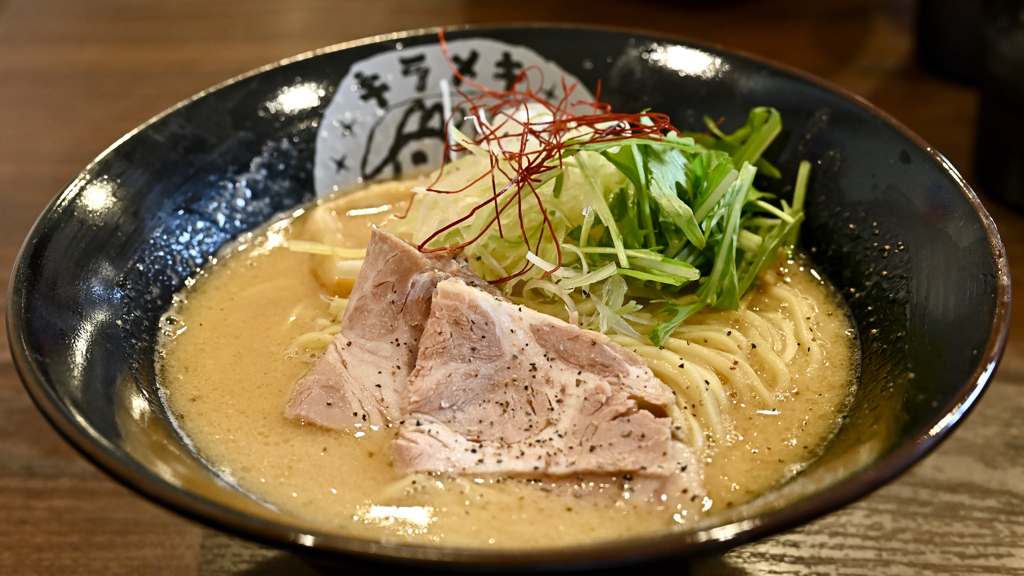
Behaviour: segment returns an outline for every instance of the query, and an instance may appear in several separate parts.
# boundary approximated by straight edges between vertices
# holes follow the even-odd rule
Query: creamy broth
[[[630,501],[615,478],[593,488],[604,495],[577,498],[548,495],[542,486],[522,480],[418,475],[402,478],[393,469],[389,451],[398,427],[351,435],[285,419],[283,412],[299,381],[316,360],[315,354],[297,351],[291,343],[315,328],[313,320],[327,316],[326,295],[344,293],[351,287],[343,281],[333,282],[322,258],[284,248],[287,239],[325,225],[306,214],[277,224],[223,251],[176,300],[168,314],[159,352],[162,391],[170,411],[197,451],[227,479],[272,506],[325,530],[366,538],[438,543],[457,546],[517,548],[553,547],[682,529],[694,521],[654,502]],[[808,260],[783,260],[767,272],[772,282],[783,282],[795,289],[814,311],[809,321],[823,354],[821,363],[794,362],[791,384],[775,393],[771,407],[738,393],[722,409],[728,425],[725,439],[699,453],[707,496],[701,506],[706,515],[746,502],[776,487],[812,460],[834,431],[852,391],[859,359],[855,334],[839,299],[813,274]],[[331,205],[338,222],[332,244],[365,247],[371,224],[387,225],[408,199],[394,184],[355,194]],[[750,295],[750,310],[778,311],[779,303],[765,296],[763,286]]]

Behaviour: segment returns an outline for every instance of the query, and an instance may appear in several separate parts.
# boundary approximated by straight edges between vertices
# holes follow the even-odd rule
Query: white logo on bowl
[[[472,96],[480,93],[461,81],[450,68],[453,64],[465,78],[492,90],[509,91],[520,72],[526,68],[529,88],[547,100],[557,102],[564,97],[563,82],[569,87],[577,84],[571,95],[572,100],[593,100],[593,96],[575,77],[530,49],[493,40],[476,38],[447,42],[451,65],[445,58],[439,44],[392,50],[355,63],[341,82],[321,120],[316,144],[314,182],[318,197],[362,184],[427,172],[440,166],[444,149],[444,108],[440,82],[445,79],[453,89],[452,100],[457,104],[461,99],[456,89]],[[468,134],[472,134],[472,123],[465,119],[467,109],[456,107],[454,125]]]

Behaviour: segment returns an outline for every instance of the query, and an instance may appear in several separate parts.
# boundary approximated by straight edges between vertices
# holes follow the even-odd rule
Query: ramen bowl
[[[846,418],[819,458],[779,489],[678,531],[647,537],[550,550],[494,551],[380,541],[324,531],[263,504],[224,480],[192,449],[173,424],[156,386],[155,346],[160,319],[174,295],[224,243],[333,189],[393,176],[434,161],[444,132],[431,78],[453,76],[439,55],[437,31],[407,32],[336,46],[267,66],[197,95],[134,130],[92,162],[54,199],[33,228],[16,263],[9,290],[7,322],[13,356],[29,394],[57,430],[99,468],[142,495],[185,516],[247,538],[338,562],[415,565],[422,569],[580,569],[656,561],[716,551],[784,530],[836,510],[888,482],[936,447],[968,413],[992,375],[1007,339],[1009,303],[1008,266],[995,226],[967,184],[946,160],[903,126],[860,99],[801,72],[711,46],[632,31],[542,26],[451,29],[446,35],[464,77],[505,81],[529,65],[577,80],[619,111],[650,109],[667,113],[679,129],[703,131],[702,117],[722,118],[725,130],[740,127],[753,106],[773,106],[780,111],[787,131],[766,153],[790,183],[804,158],[814,165],[800,243],[849,303],[862,344],[860,382]],[[786,192],[768,180],[758,185]]]

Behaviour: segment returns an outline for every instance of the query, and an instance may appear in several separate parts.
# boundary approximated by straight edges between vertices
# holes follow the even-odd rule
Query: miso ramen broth
[[[776,298],[770,288],[781,285],[797,294],[815,343],[816,357],[796,355],[787,367],[790,377],[785,386],[772,391],[771,403],[731,390],[720,410],[726,426],[719,440],[696,448],[706,492],[696,514],[682,515],[655,502],[631,500],[617,477],[610,477],[583,497],[551,493],[543,483],[511,478],[417,474],[403,479],[394,469],[390,452],[398,427],[349,434],[287,419],[283,415],[300,379],[316,361],[316,354],[293,345],[301,336],[320,329],[330,314],[330,296],[346,295],[351,286],[324,269],[322,257],[288,250],[287,240],[306,237],[312,218],[308,212],[281,221],[223,250],[176,299],[168,314],[158,353],[163,396],[180,429],[198,453],[225,478],[262,501],[317,528],[368,539],[401,540],[473,547],[546,548],[685,529],[697,519],[740,504],[778,487],[815,457],[834,432],[854,388],[859,357],[857,339],[843,304],[814,270],[810,261],[798,255],[781,258],[744,299],[746,309],[758,315],[777,317],[792,313],[792,302]],[[365,247],[372,224],[387,227],[408,201],[407,188],[388,183],[342,198],[329,206],[338,223],[332,245]],[[720,327],[731,338],[730,324],[743,329],[735,313],[705,310],[687,323]],[[750,365],[760,376],[771,368],[753,360]]]

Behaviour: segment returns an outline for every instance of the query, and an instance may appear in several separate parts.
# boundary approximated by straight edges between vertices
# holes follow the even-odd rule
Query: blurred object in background
[[[1024,0],[988,0],[982,27],[982,64],[979,68],[979,82],[981,90],[975,145],[975,171],[979,186],[991,195],[1018,210],[1024,209]]]
[[[978,71],[981,59],[981,24],[986,0],[919,0],[917,19],[917,51],[920,62],[928,70],[943,77],[963,83],[974,84],[980,79]]]

